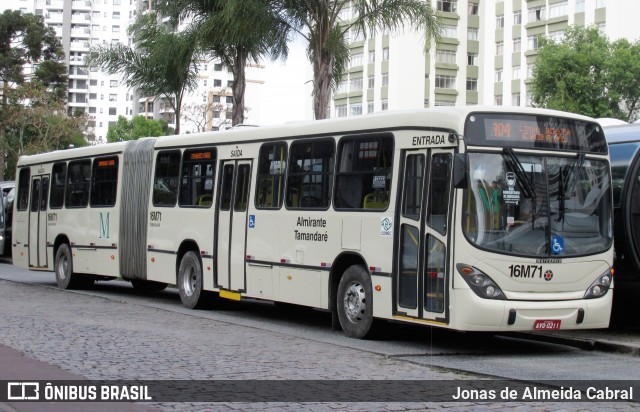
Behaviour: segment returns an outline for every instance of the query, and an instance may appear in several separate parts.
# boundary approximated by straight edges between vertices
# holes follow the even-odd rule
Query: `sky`
[[[261,76],[265,82],[260,89],[259,96],[260,106],[259,113],[252,117],[250,112],[248,123],[264,125],[271,125],[312,119],[311,100],[310,96],[312,73],[311,66],[306,54],[306,46],[305,39],[298,35],[289,45],[289,55],[286,61],[265,62],[265,68]],[[247,105],[251,104],[247,97]]]

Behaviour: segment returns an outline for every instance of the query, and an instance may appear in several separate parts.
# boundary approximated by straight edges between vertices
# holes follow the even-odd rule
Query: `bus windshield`
[[[609,170],[607,161],[586,159],[583,155],[567,157],[516,154],[510,148],[500,152],[484,153],[474,152],[468,153],[469,179],[463,203],[462,227],[466,237],[473,244],[480,248],[506,254],[540,258],[578,256],[603,252],[610,248],[612,240],[611,215],[612,211]]]

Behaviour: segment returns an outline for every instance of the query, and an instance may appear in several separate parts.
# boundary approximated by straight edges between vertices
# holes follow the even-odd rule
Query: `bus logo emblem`
[[[551,270],[547,270],[546,272],[545,270],[544,277],[545,281],[550,281],[553,277],[553,272]]]
[[[393,225],[392,220],[391,218],[385,217],[381,219],[381,236],[392,236],[392,234],[391,230]]]

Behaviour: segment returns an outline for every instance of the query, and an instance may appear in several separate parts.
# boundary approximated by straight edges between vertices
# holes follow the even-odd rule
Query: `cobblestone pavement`
[[[0,280],[0,343],[22,352],[25,356],[57,366],[76,375],[93,380],[282,380],[397,380],[423,380],[476,379],[476,376],[411,363],[403,360],[260,329],[241,326],[151,307],[58,290],[48,287],[21,284]],[[368,403],[325,402],[317,403],[145,403],[141,408],[154,407],[166,410],[236,411],[241,410],[258,411],[329,411],[344,410],[407,411],[433,409],[486,411],[491,410],[634,410],[636,405],[628,403],[591,403],[581,402],[559,403],[526,402],[496,403],[471,402],[459,403],[401,403],[380,401]],[[0,404],[0,410],[12,410],[9,406]],[[0,379],[12,379],[1,374]],[[120,410],[117,403],[112,410]]]

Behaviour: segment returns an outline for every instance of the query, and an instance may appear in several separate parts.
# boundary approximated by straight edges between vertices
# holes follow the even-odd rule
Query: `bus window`
[[[31,202],[31,206],[30,211],[33,212],[37,212],[39,211],[40,191],[41,183],[40,179],[34,179],[32,183],[32,187],[31,194],[32,192]]]
[[[88,205],[91,173],[91,161],[89,160],[69,162],[67,178],[67,183],[65,195],[65,203],[66,207],[74,208],[85,207]]]
[[[185,150],[182,163],[179,206],[211,207],[213,196],[213,188],[216,154],[215,149],[211,148],[207,149]]]
[[[153,193],[153,205],[157,207],[172,207],[176,205],[179,180],[179,168],[181,156],[180,151],[166,151],[158,153],[156,163]]]
[[[247,207],[247,202],[250,179],[250,168],[248,164],[242,164],[238,166],[238,170],[236,186],[234,205],[234,211],[245,211]]]
[[[229,211],[231,206],[232,186],[233,178],[234,166],[230,164],[226,164],[223,168],[222,175],[222,185],[220,197],[220,211]]]
[[[115,205],[116,200],[118,173],[118,157],[110,157],[108,158],[94,158],[93,165],[90,205],[93,207],[111,207]]]
[[[20,170],[18,188],[17,211],[23,211],[27,210],[28,206],[29,195],[30,177],[30,168],[24,168]]]
[[[372,137],[344,138],[340,141],[338,170],[336,174],[335,203],[336,208],[364,209],[373,210],[382,210],[387,208],[389,201],[389,191],[391,183],[391,175],[393,156],[393,136],[384,137]]]
[[[50,199],[50,208],[62,208],[64,204],[65,183],[66,177],[66,163],[57,163],[53,165],[52,173],[52,177]]]
[[[260,149],[256,194],[256,207],[262,209],[281,209],[284,190],[284,184],[286,165],[287,152],[286,143],[282,142],[275,143],[263,144]]]
[[[442,234],[446,234],[446,219],[449,202],[449,194],[452,160],[452,155],[448,153],[439,153],[433,155],[432,160],[430,186],[431,190],[430,195],[428,225],[435,230]]]
[[[335,148],[334,140],[303,141],[291,144],[291,151],[287,181],[287,207],[294,208],[325,209],[329,207],[330,203]]]
[[[404,195],[402,215],[406,217],[417,221],[420,219],[420,215],[422,200],[422,193],[424,174],[424,168],[425,156],[421,154],[407,156],[407,164],[405,170],[405,177],[404,179],[406,187]]]

